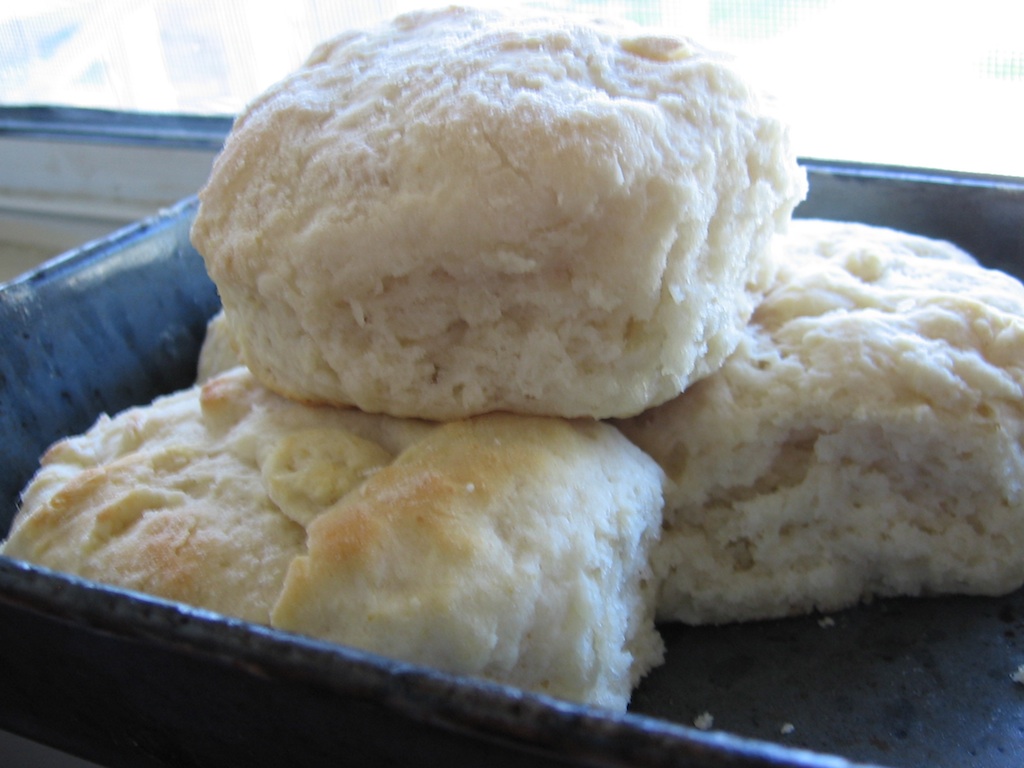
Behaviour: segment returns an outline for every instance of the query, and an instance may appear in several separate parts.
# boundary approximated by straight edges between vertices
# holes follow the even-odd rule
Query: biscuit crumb
[[[787,722],[783,723],[780,729],[780,733],[783,735],[787,735],[792,734],[795,730],[795,726],[791,723]]]
[[[1010,678],[1016,683],[1024,685],[1024,664],[1018,666],[1014,672],[1010,674]]]
[[[701,730],[709,730],[713,727],[714,721],[714,717],[708,712],[706,711],[695,717],[693,723],[695,727]]]

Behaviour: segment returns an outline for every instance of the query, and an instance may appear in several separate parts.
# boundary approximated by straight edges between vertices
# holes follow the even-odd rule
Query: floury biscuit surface
[[[197,363],[196,382],[200,384],[215,376],[241,364],[230,330],[225,313],[221,309],[208,322],[203,342]]]
[[[845,607],[870,596],[952,593],[1000,594],[1014,590],[1024,581],[1024,287],[1008,275],[979,267],[970,256],[946,243],[864,225],[796,220],[781,245],[779,278],[757,312],[735,355],[716,373],[673,401],[620,426],[662,465],[677,485],[667,500],[665,533],[652,561],[662,584],[658,610],[662,618],[699,623],[757,619]]]
[[[454,8],[410,14],[375,29],[347,33],[317,49],[303,67],[255,100],[237,121],[201,195],[193,236],[231,319],[241,358],[264,384],[283,395],[309,402],[351,404],[370,412],[444,420],[495,410],[552,415],[602,417],[631,415],[664,401],[717,368],[735,346],[774,269],[768,245],[806,191],[806,179],[790,146],[786,126],[725,59],[688,40],[659,37],[615,24]]]
[[[653,623],[655,585],[650,576],[648,554],[660,531],[664,476],[656,464],[607,423],[495,414],[443,425],[295,403],[266,391],[240,366],[197,386],[97,422],[89,432],[54,444],[27,489],[2,553],[55,569],[456,673],[479,676],[561,698],[623,710],[639,677],[662,660],[663,646]]]

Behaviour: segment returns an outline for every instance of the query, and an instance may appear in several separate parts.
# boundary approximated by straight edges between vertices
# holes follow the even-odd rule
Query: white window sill
[[[47,260],[157,212],[197,192],[207,178],[212,162],[231,122],[226,118],[198,119],[169,116],[138,116],[82,110],[14,109],[0,109],[0,283],[9,280]]]

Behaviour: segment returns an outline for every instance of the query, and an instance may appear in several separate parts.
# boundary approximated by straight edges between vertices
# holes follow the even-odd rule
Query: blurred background
[[[233,117],[252,98],[299,65],[317,43],[347,28],[366,25],[437,0],[293,0],[273,3],[255,0],[0,0],[0,284],[49,259],[147,216],[199,190]],[[732,52],[743,67],[781,102],[792,124],[798,152],[804,158],[923,168],[1006,177],[1024,177],[1024,2],[1017,0],[525,0],[519,4],[623,19],[696,37],[707,45]]]
[[[560,0],[522,4],[627,18],[643,24],[663,26],[733,52],[788,106],[803,156],[1024,176],[1024,4],[1018,0]],[[37,0],[0,3],[0,104],[56,104],[134,111],[235,115],[251,97],[300,64],[316,43],[348,27],[363,25],[430,2],[422,0],[295,0],[273,3],[232,0]]]

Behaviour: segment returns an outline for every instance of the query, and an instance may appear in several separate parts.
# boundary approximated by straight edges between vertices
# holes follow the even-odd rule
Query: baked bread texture
[[[1024,583],[1024,393],[1024,286],[1006,274],[981,268],[969,255],[946,243],[865,225],[795,220],[782,244],[780,273],[734,355],[721,370],[671,402],[619,426],[661,464],[676,485],[666,501],[666,529],[652,561],[660,583],[659,617],[695,623],[717,623],[838,609],[873,596],[955,593],[1001,594]]]
[[[349,32],[319,47],[299,70],[252,102],[236,122],[202,192],[192,234],[231,318],[241,358],[263,384],[283,395],[307,402],[354,405],[368,412],[446,420],[497,410],[568,417],[629,416],[674,397],[690,383],[715,370],[738,343],[743,328],[774,273],[769,244],[806,192],[806,178],[790,146],[787,126],[727,60],[687,39],[662,37],[617,24],[455,7],[409,14],[374,29]]]
[[[664,475],[653,461],[606,423],[496,414],[442,425],[342,409],[305,406],[277,396],[259,385],[245,368],[237,367],[198,386],[97,422],[87,433],[54,444],[27,489],[2,554],[81,576],[456,673],[478,676],[561,698],[622,710],[640,676],[662,660],[663,647],[653,622],[655,589],[647,557],[660,532]]]
[[[197,366],[196,382],[201,384],[218,374],[226,371],[241,364],[235,344],[233,340],[226,315],[221,309],[208,321],[204,338],[200,350]]]

